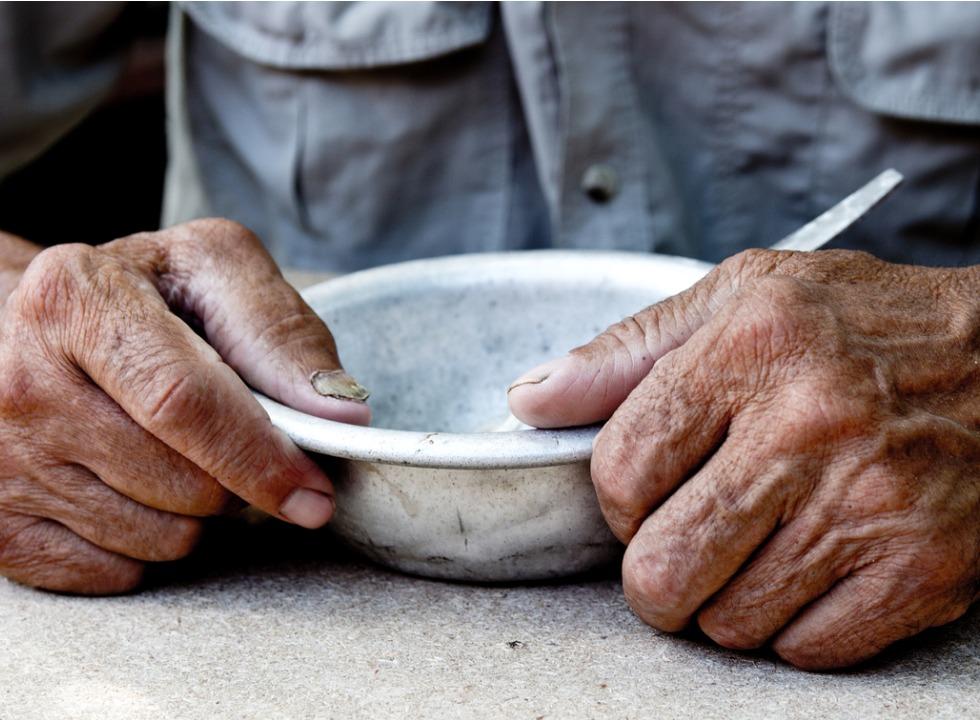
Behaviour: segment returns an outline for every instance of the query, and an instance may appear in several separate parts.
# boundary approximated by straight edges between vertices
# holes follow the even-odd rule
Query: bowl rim
[[[288,407],[260,393],[252,391],[275,425],[298,445],[309,451],[350,460],[427,468],[468,469],[534,468],[583,462],[591,458],[593,442],[602,426],[473,433],[427,432],[352,425],[313,416]],[[637,280],[655,268],[663,270],[665,265],[680,272],[679,282],[687,287],[708,272],[714,265],[695,259],[660,254],[621,251],[571,250],[546,249],[493,253],[474,253],[410,261],[377,267],[324,281],[304,290],[301,295],[312,306],[339,294],[346,296],[368,293],[379,285],[424,279],[435,285],[460,286],[476,267],[508,270],[518,275],[540,269],[540,260],[546,257],[551,262],[597,267],[597,263],[611,263]]]

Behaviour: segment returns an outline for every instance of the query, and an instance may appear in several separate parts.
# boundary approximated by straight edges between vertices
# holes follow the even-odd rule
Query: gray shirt
[[[165,212],[166,224],[204,215],[230,216],[254,228],[284,265],[344,271],[421,256],[537,247],[612,248],[673,253],[717,260],[746,247],[770,245],[887,167],[896,167],[908,178],[900,191],[837,243],[894,260],[938,264],[980,263],[980,4],[928,3],[645,4],[641,3],[420,3],[186,3],[175,9],[170,35],[169,94],[171,157]]]

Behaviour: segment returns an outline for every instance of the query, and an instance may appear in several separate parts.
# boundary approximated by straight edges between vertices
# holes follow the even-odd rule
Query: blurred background
[[[119,31],[140,37],[131,50],[123,76],[105,103],[32,163],[0,181],[0,228],[45,246],[62,242],[103,242],[141,230],[155,229],[159,226],[166,159],[164,92],[164,39],[167,22],[167,2],[130,3],[118,24]],[[38,212],[38,197],[48,198],[51,212]],[[84,237],[78,237],[79,228],[84,228]]]

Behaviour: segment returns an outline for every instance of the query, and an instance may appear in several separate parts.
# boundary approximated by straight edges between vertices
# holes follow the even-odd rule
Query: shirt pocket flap
[[[831,69],[841,90],[856,103],[874,112],[895,117],[931,121],[973,124],[980,123],[980,3],[832,3],[828,31],[828,52]]]
[[[490,4],[485,2],[444,3],[438,2],[227,2],[199,3],[189,2],[181,5],[198,27],[237,53],[257,63],[280,68],[350,70],[424,61],[485,42],[489,35],[492,18]]]

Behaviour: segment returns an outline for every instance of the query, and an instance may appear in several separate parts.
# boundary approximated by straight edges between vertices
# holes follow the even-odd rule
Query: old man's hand
[[[188,553],[200,534],[201,517],[222,512],[233,494],[279,518],[307,527],[321,526],[333,514],[332,485],[317,466],[274,427],[248,390],[245,382],[291,406],[320,416],[361,423],[369,419],[366,405],[337,399],[352,387],[340,367],[330,332],[288,284],[252,234],[229,221],[205,219],[164,231],[131,236],[102,246],[64,245],[39,252],[18,276],[0,314],[0,573],[19,582],[54,590],[85,593],[121,592],[138,585],[145,562],[175,559]],[[317,393],[310,381],[321,370]]]
[[[695,286],[614,326],[568,356],[531,371],[514,385],[509,396],[514,415],[536,426],[578,425],[609,419],[596,441],[591,470],[601,507],[613,531],[628,546],[623,567],[624,594],[638,615],[656,628],[675,632],[695,620],[706,634],[725,647],[749,649],[769,644],[787,661],[809,670],[845,666],[871,657],[892,642],[960,617],[978,596],[980,574],[980,269],[953,270],[891,265],[859,252],[829,251],[808,254],[750,250],[723,263]]]

